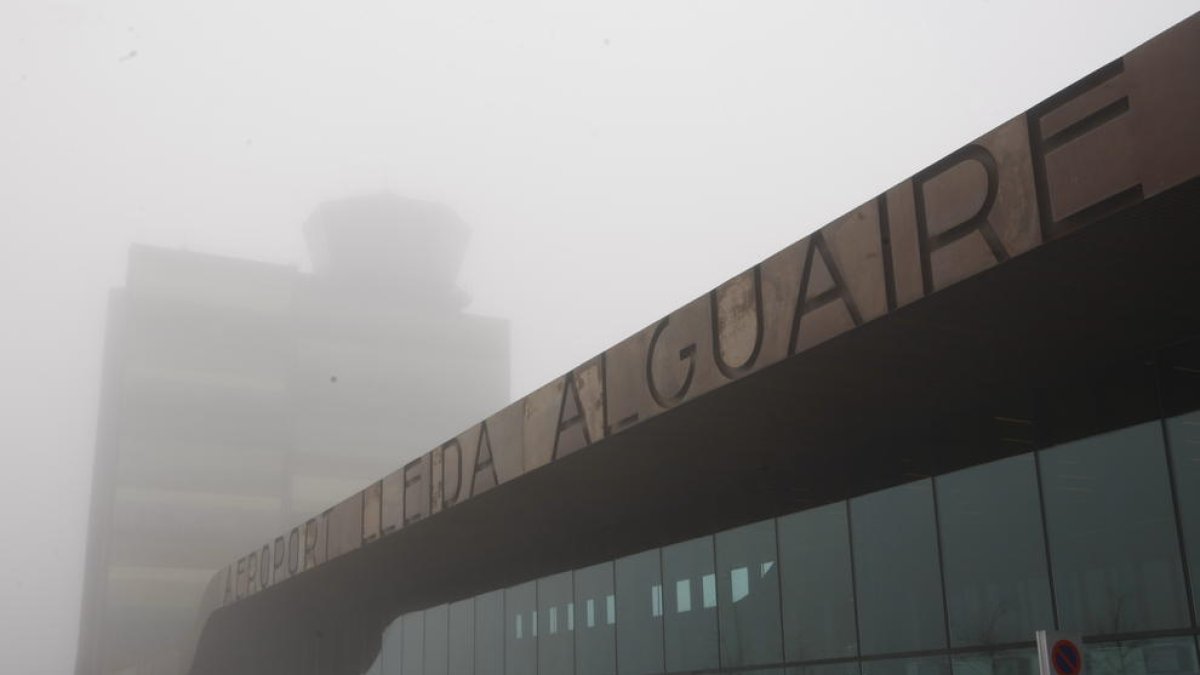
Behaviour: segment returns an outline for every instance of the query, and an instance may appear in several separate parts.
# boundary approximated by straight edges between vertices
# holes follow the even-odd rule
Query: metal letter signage
[[[761,370],[1018,256],[1200,175],[1200,15],[1196,15],[857,207],[837,219],[442,444],[331,509],[233,561],[214,578],[212,604],[223,606],[377,541],[536,469],[590,449],[602,440],[755,371]],[[1045,644],[1043,675],[1080,675],[1084,664],[1077,639]]]

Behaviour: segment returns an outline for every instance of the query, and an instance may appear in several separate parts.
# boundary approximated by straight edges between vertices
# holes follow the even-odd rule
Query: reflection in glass
[[[716,535],[717,578],[729,582],[718,585],[719,602],[720,653],[722,666],[738,666],[781,662],[783,658],[780,612],[779,573],[775,536],[775,522],[772,518]]]
[[[1089,675],[1171,675],[1192,674],[1197,672],[1197,657],[1194,641],[1189,637],[1156,639],[1089,644],[1085,646],[1085,663],[1084,674]]]
[[[402,675],[402,660],[403,618],[400,617],[391,622],[382,634],[380,661],[382,675]]]
[[[474,675],[474,653],[475,649],[474,630],[474,600],[469,598],[449,605],[448,616],[448,631],[450,647],[448,651],[448,675]]]
[[[946,596],[952,646],[1001,644],[1027,640],[1036,630],[1054,626],[1034,456],[1027,454],[952,473],[936,479]]]
[[[504,642],[505,638],[504,621],[504,590],[499,590],[476,596],[474,600],[475,610],[475,675],[504,675]]]
[[[448,605],[440,605],[425,610],[424,625],[424,675],[447,675],[448,637]]]
[[[945,656],[929,656],[925,657],[894,659],[872,660],[864,661],[861,665],[862,675],[951,675],[950,666]]]
[[[859,663],[855,661],[837,663],[802,666],[793,666],[786,669],[786,675],[861,675]]]
[[[1167,419],[1166,425],[1175,478],[1177,497],[1183,533],[1183,539],[1190,571],[1193,598],[1200,602],[1200,524],[1200,411]]]
[[[613,574],[613,563],[608,562],[575,571],[574,577],[574,603],[576,608],[584,608],[582,616],[576,618],[575,643],[575,675],[615,675],[616,669],[615,638],[615,604]],[[609,606],[614,608],[610,621]]]
[[[850,514],[861,648],[863,654],[883,654],[945,648],[945,625],[931,482],[927,479],[856,498],[850,501]]]
[[[402,663],[402,675],[423,675],[424,669],[424,613],[419,611],[407,614],[403,616]]]
[[[787,661],[798,661],[857,656],[857,642],[847,509],[846,502],[839,502],[779,518],[778,526],[784,636]]]
[[[537,663],[537,636],[538,636],[536,595],[537,587],[536,582],[531,581],[504,590],[504,611],[506,619],[505,645],[504,654],[505,672],[511,675],[517,673],[533,675],[536,671]]]
[[[952,657],[952,667],[953,675],[1038,675],[1039,671],[1036,651],[1031,649],[988,652],[976,654],[965,654]]]
[[[540,579],[537,583],[538,621],[538,675],[571,675],[574,669],[574,605],[572,573],[568,571]]]
[[[615,563],[615,592],[617,661],[618,671],[621,675],[639,675],[663,672],[663,623],[661,615],[661,591],[659,595],[658,613],[652,612],[653,606],[654,589],[662,589],[660,549],[648,551],[619,559]]]
[[[662,548],[663,573],[667,595],[665,607],[670,608],[664,618],[664,653],[667,672],[718,668],[718,633],[716,608],[703,608],[699,590],[703,576],[714,574],[713,537],[702,537]],[[686,589],[689,598],[682,602],[676,593],[682,588]],[[676,611],[687,606],[688,611]],[[681,586],[680,581],[690,582]]]
[[[1041,452],[1042,484],[1060,626],[1067,630],[1093,635],[1182,627],[1190,624],[1164,450],[1158,422],[1152,422],[1058,446]]]
[[[1035,675],[1036,662],[1031,649],[971,651],[989,645],[1027,642],[1035,629],[1053,624],[1044,544],[1050,542],[1062,627],[1094,635],[1183,628],[1190,626],[1162,433],[1151,423],[914,483],[585,568],[402,616],[383,630],[380,654],[370,671],[385,675],[630,675],[703,671],[801,675]],[[1190,636],[1087,644],[1088,675],[1197,675],[1197,651]],[[1167,421],[1185,540],[1189,548],[1200,540],[1200,418],[1186,414]],[[943,576],[950,633],[954,655],[930,655],[946,648],[941,596]],[[1039,460],[1047,534],[1042,536],[1038,489]],[[866,660],[855,662],[858,630]]]
[[[676,581],[676,587],[675,591],[676,601],[676,613],[682,613],[687,612],[691,610],[691,579],[681,579]]]

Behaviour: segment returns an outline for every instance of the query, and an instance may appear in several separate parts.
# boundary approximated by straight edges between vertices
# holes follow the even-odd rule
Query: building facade
[[[195,675],[258,673],[429,675],[631,675],[723,672],[822,675],[1020,675],[1033,672],[1034,630],[1050,629],[1082,634],[1090,671],[1144,675],[1197,672],[1200,494],[1197,480],[1200,386],[1200,14],[1123,56],[779,252],[308,520],[247,548],[209,581],[191,671]]]
[[[509,397],[506,322],[462,312],[467,299],[454,282],[465,246],[467,230],[449,212],[432,205],[380,195],[329,203],[318,210],[306,227],[315,262],[311,274],[289,267],[141,246],[130,250],[127,285],[111,296],[78,672],[88,674],[181,672],[180,645],[192,631],[202,592],[211,575],[237,552],[370,482],[374,477],[472,419],[502,407]]]
[[[1146,366],[1145,390],[1133,395],[1166,410],[1190,410],[931,477],[567,571],[401,615],[383,630],[380,653],[367,672],[410,675],[575,674],[733,672],[853,675],[1031,675],[1039,671],[1032,641],[1035,631],[1061,626],[1085,635],[1088,672],[1174,675],[1197,672],[1195,601],[1200,562],[1200,372],[1200,341],[1160,356],[1158,374]],[[1040,420],[1020,420],[1031,428],[1015,440],[1037,448]],[[1171,379],[1162,393],[1154,387],[1156,376]]]

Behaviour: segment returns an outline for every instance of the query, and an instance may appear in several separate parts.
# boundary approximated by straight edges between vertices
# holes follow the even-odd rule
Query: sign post
[[[1076,635],[1063,633],[1056,631],[1038,630],[1036,635],[1040,675],[1084,675],[1084,657],[1081,639]]]

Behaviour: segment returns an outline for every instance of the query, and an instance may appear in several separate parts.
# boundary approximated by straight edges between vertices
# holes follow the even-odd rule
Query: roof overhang
[[[965,466],[1029,449],[1028,410],[1039,390],[1064,387],[1102,369],[1135,380],[1148,353],[1200,330],[1200,18],[1193,17],[491,417],[337,506],[231,564],[210,586],[211,605],[192,673],[290,672],[304,645],[321,633],[333,672],[357,673],[369,665],[385,623],[404,612],[928,475],[932,467]],[[1151,417],[1158,411],[1127,406],[1127,415]],[[1137,420],[1112,417],[1113,427]]]

